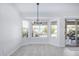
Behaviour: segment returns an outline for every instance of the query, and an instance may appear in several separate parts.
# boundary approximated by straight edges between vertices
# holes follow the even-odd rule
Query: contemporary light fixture
[[[37,21],[33,23],[39,24],[41,24],[43,23],[39,21],[39,3],[36,3],[37,7]]]
[[[35,3],[37,4],[37,23],[39,20],[39,3]]]

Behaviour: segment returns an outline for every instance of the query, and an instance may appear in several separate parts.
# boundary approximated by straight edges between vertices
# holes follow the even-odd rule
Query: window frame
[[[39,32],[38,34],[39,36],[36,38],[42,38],[43,37],[45,38],[46,37],[48,37],[48,22],[47,21],[43,21],[42,24],[37,24],[39,25],[35,24],[39,27],[40,27],[41,30],[42,26],[43,25],[47,27],[47,31],[46,29],[47,33],[45,34],[46,36],[45,37],[43,35],[43,33],[40,37]],[[36,37],[37,36],[33,36],[33,22],[37,22],[36,21],[32,21],[32,37]],[[39,30],[39,29],[38,28],[38,30]],[[41,31],[40,30],[40,32],[41,32]]]
[[[51,21],[50,26],[50,36],[53,38],[57,38],[57,36],[58,30],[56,29],[58,29],[57,22],[58,21]],[[56,34],[54,33],[55,36],[51,36],[53,35],[52,31],[52,27],[54,24],[55,29],[54,29],[56,32]],[[56,26],[56,27],[55,28],[55,26]]]

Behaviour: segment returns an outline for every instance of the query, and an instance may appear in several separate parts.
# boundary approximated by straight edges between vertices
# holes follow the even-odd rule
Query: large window
[[[32,37],[48,37],[48,26],[47,22],[44,22],[44,21],[40,23],[38,23],[34,21],[32,21],[32,28],[29,29],[32,29]],[[28,36],[29,24],[30,23],[26,20],[23,20],[22,23],[22,34],[23,38],[27,38]],[[51,37],[57,37],[57,22],[51,22],[50,26],[51,24]]]
[[[57,37],[57,22],[51,22],[51,37]]]
[[[40,24],[39,24],[36,22],[32,22],[32,37],[47,37],[48,31],[47,22],[43,22]]]
[[[29,24],[28,21],[24,20],[22,22],[22,37],[25,38],[23,37],[27,38],[28,36],[28,28]]]

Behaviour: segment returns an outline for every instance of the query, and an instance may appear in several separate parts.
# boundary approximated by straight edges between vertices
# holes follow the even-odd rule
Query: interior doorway
[[[65,19],[65,38],[66,46],[73,47],[79,47],[79,19]]]

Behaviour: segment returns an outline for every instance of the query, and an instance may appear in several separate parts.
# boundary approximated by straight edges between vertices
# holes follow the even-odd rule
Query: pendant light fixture
[[[43,23],[39,21],[39,3],[36,3],[37,7],[37,21],[34,23],[38,24],[42,24]]]
[[[37,23],[39,20],[39,3],[35,3],[37,4]]]

